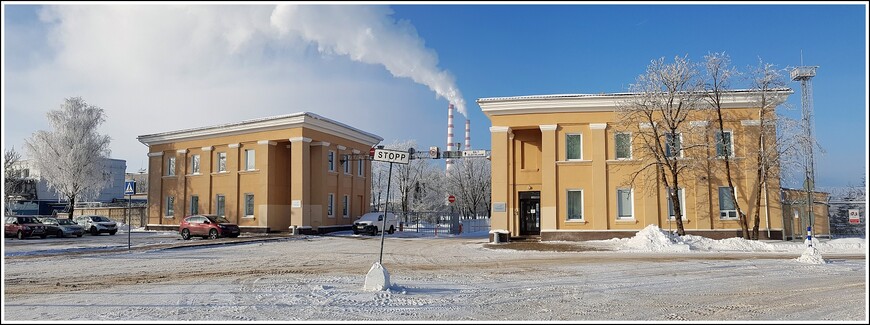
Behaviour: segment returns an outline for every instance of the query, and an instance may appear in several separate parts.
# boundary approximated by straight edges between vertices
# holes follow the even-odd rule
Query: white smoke
[[[355,61],[372,64],[382,64],[393,76],[410,78],[415,82],[427,86],[436,93],[436,97],[442,97],[454,104],[459,113],[467,117],[465,102],[450,73],[439,69],[437,55],[433,50],[427,49],[413,26],[406,21],[396,21],[390,17],[393,13],[388,7],[376,6],[355,6],[341,5],[335,6],[313,5],[278,5],[271,14],[271,25],[278,30],[281,35],[297,35],[306,40],[316,43],[321,53],[346,55]]]

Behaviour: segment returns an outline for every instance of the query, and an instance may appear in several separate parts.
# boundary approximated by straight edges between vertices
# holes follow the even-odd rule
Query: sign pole
[[[128,250],[132,249],[131,248],[131,213],[132,195],[128,195],[128,207],[127,212],[128,218],[127,216],[128,232]]]
[[[381,231],[382,236],[381,237],[380,251],[379,260],[379,264],[382,264],[383,249],[384,243],[384,239],[386,231],[386,221],[388,217],[389,211],[389,200],[391,173],[393,164],[391,161],[388,173],[388,185],[386,195],[385,212],[383,217],[383,221]]]

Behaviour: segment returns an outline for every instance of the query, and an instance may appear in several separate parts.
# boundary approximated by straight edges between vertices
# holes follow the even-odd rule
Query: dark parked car
[[[115,235],[118,229],[116,223],[107,217],[103,216],[95,215],[88,215],[86,216],[78,216],[74,218],[75,222],[83,227],[87,231],[92,235],[98,235],[101,233],[108,233],[111,235]]]
[[[33,236],[38,236],[41,238],[47,238],[45,227],[37,218],[29,216],[7,216],[5,220],[4,234],[7,236],[13,235],[20,239]]]
[[[192,236],[199,236],[206,238],[215,239],[219,237],[237,237],[241,234],[238,225],[232,223],[223,217],[215,215],[193,215],[184,218],[179,226],[179,232],[184,240],[188,240]]]
[[[40,220],[46,227],[46,233],[49,235],[54,235],[59,238],[65,237],[67,235],[74,235],[81,238],[84,233],[84,228],[80,225],[76,223],[72,220],[67,218],[44,218]]]

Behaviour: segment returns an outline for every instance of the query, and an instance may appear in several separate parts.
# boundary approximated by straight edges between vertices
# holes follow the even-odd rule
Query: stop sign
[[[451,203],[454,203],[455,201],[455,196],[451,195],[448,197],[448,201]]]
[[[375,147],[372,147],[370,150],[369,155],[373,157],[375,152]]]

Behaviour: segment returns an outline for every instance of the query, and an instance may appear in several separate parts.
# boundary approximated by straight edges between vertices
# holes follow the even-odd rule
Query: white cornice
[[[148,153],[148,157],[156,157],[163,156],[164,154],[164,152],[160,151],[162,152],[156,152]]]
[[[759,120],[741,120],[741,125],[744,126],[759,126],[761,121]]]
[[[476,101],[483,112],[488,116],[540,113],[587,112],[612,112],[623,102],[627,102],[637,97],[638,93],[615,93],[611,94],[561,94],[487,98],[481,98]],[[760,92],[751,90],[733,90],[722,95],[722,108],[748,108],[760,106]],[[773,90],[768,92],[768,98],[777,103],[783,103],[794,91],[787,88]]]
[[[266,131],[296,128],[310,129],[368,145],[374,145],[384,140],[378,136],[330,119],[308,112],[302,112],[291,114],[250,120],[234,123],[153,134],[143,135],[136,138],[143,144],[150,145],[196,140]]]
[[[178,151],[177,149],[177,154],[184,154],[188,153],[188,150],[186,149],[179,149]]]
[[[259,140],[257,143],[257,144],[262,145],[273,145],[273,146],[277,145],[277,142],[268,140]]]
[[[510,132],[511,128],[506,126],[494,126],[490,127],[490,133],[506,132]]]
[[[354,154],[360,154],[361,151],[356,149],[353,149],[352,152]]]
[[[331,143],[323,141],[319,141],[317,142],[313,142],[312,141],[311,146],[320,146],[329,147]]]
[[[709,122],[710,121],[689,121],[690,128],[691,127],[704,127],[708,126]]]
[[[347,149],[346,147],[341,145],[338,145],[335,147],[339,150],[343,150]]]
[[[595,130],[602,129],[606,129],[607,125],[607,123],[590,123],[589,125],[590,129]]]
[[[212,146],[208,146],[206,147],[202,147],[201,150],[204,151],[210,151],[214,148]]]
[[[289,138],[288,141],[290,141],[292,143],[296,142],[300,142],[300,141],[309,143],[313,141],[312,140],[311,138],[303,137],[295,137],[293,138]],[[289,149],[289,146],[288,147]]]
[[[228,144],[228,148],[238,148],[240,147],[240,143],[231,143],[233,144]]]
[[[552,125],[539,125],[540,130],[543,131],[555,131],[558,127],[559,126],[554,124]]]

